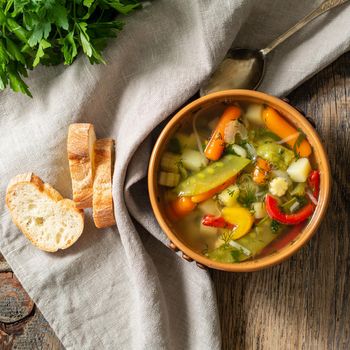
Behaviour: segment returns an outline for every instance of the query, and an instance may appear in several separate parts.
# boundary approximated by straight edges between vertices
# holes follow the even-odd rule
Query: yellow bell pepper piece
[[[234,229],[232,239],[236,240],[248,233],[252,226],[254,221],[254,217],[253,216],[248,209],[241,207],[226,207],[222,209],[222,214],[225,220],[231,224],[236,225],[236,228]]]

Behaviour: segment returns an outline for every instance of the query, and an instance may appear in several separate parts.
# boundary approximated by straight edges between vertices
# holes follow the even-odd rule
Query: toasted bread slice
[[[87,123],[76,123],[69,126],[67,145],[68,158],[72,182],[73,196],[73,200],[76,202],[77,208],[83,209],[92,207],[93,186],[94,174],[94,145],[96,138],[93,124]]]
[[[112,193],[112,181],[114,162],[114,140],[110,139],[102,139],[95,142],[95,176],[93,188],[93,217],[96,227],[101,228],[108,227],[114,225],[115,223],[114,209]]]
[[[10,181],[7,189],[6,200],[6,204],[9,209],[13,220],[16,225],[31,242],[32,244],[45,251],[52,252],[70,247],[81,236],[84,226],[84,214],[82,210],[77,209],[75,204],[72,200],[63,198],[60,193],[48,184],[43,182],[39,177],[32,173],[27,173],[18,175]]]

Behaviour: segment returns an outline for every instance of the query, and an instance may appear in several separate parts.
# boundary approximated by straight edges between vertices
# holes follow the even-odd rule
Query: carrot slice
[[[190,197],[179,197],[174,200],[170,202],[170,207],[168,213],[169,211],[172,215],[171,216],[176,218],[180,218],[185,216],[194,210],[197,204],[193,202]]]
[[[199,203],[207,200],[208,199],[209,199],[216,194],[222,191],[229,186],[235,182],[236,178],[236,176],[235,176],[230,179],[226,181],[222,184],[208,191],[201,194],[196,195],[191,197],[191,201],[195,203]]]
[[[214,161],[220,158],[224,150],[225,145],[224,141],[224,137],[225,129],[228,123],[235,120],[239,118],[241,114],[241,109],[236,106],[228,106],[225,110],[220,118],[218,123],[206,147],[204,152],[207,158]]]
[[[253,176],[253,181],[258,184],[262,184],[265,183],[266,179],[268,174],[271,169],[269,164],[268,163],[268,162],[261,158],[257,158],[256,165],[254,169]]]
[[[264,108],[262,116],[266,127],[281,138],[283,139],[287,138],[289,139],[285,142],[293,148],[294,148],[299,134],[297,130],[292,126],[274,109],[268,106]],[[303,140],[300,145],[296,144],[296,151],[300,157],[307,157],[311,154],[312,150],[310,145],[307,140]]]

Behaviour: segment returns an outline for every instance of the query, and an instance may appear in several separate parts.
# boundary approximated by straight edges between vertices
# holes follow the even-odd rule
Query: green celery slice
[[[249,159],[232,155],[226,155],[221,160],[214,162],[200,171],[181,182],[175,189],[178,196],[193,196],[204,193],[217,187],[236,175],[250,163]]]

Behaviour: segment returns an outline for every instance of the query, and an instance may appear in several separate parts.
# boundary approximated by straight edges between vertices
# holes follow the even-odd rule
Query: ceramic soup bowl
[[[328,159],[321,141],[314,128],[301,112],[282,99],[260,92],[248,90],[227,90],[202,97],[188,104],[173,116],[161,133],[154,147],[150,160],[148,174],[148,185],[151,204],[157,221],[169,239],[169,247],[175,251],[182,253],[182,257],[189,261],[195,261],[200,268],[211,268],[233,272],[244,272],[260,270],[277,264],[287,259],[305,245],[315,233],[325,215],[330,195],[330,173]],[[215,107],[223,103],[231,104],[236,102],[251,103],[260,103],[271,106],[281,114],[294,127],[302,130],[313,149],[313,162],[320,172],[320,189],[318,203],[312,217],[296,237],[279,250],[273,252],[268,255],[236,263],[224,263],[211,260],[200,251],[188,244],[182,235],[168,217],[165,211],[164,200],[161,195],[161,189],[157,182],[161,156],[165,150],[169,140],[180,127],[196,113],[201,110],[215,112]]]

